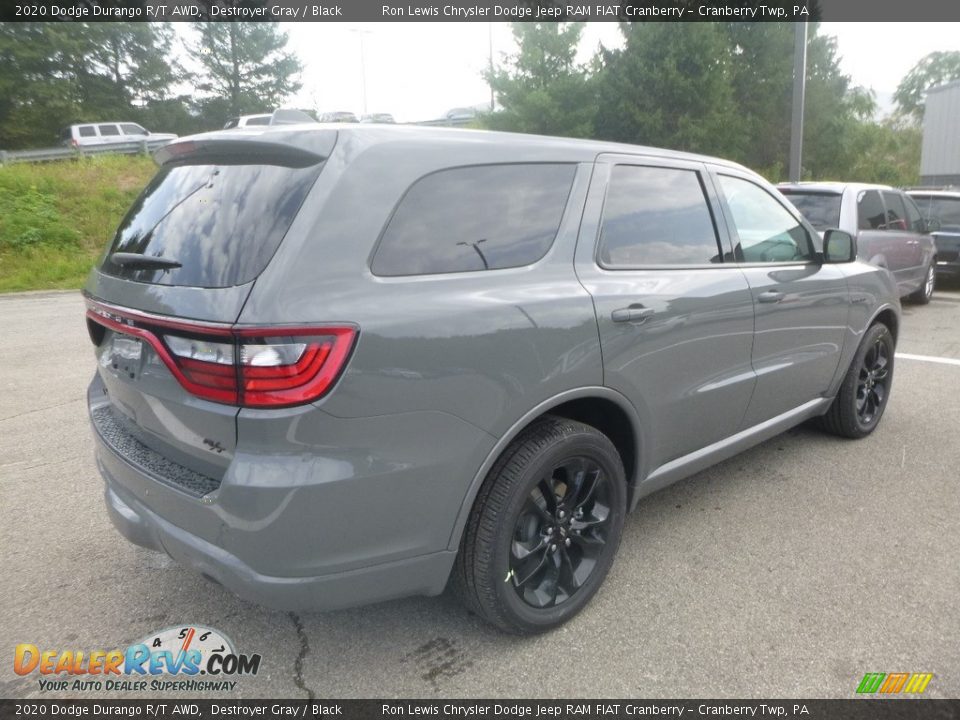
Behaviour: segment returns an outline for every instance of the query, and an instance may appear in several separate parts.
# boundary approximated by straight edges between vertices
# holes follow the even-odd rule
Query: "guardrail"
[[[172,140],[145,140],[122,143],[86,146],[78,148],[65,147],[14,151],[0,151],[0,165],[21,162],[41,162],[68,159],[87,156],[111,154],[140,154],[149,155],[155,150],[167,144]]]

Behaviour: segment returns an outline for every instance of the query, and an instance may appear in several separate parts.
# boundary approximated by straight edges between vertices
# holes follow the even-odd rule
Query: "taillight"
[[[184,388],[194,395],[212,401],[246,407],[278,407],[304,404],[318,399],[328,392],[345,366],[358,331],[349,326],[313,327],[241,328],[203,323],[191,323],[106,307],[89,300],[88,320],[117,332],[135,336],[149,344]]]

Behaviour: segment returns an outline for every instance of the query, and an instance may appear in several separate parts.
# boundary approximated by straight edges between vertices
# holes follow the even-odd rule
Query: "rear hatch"
[[[284,239],[336,141],[336,131],[215,133],[180,140],[157,151],[160,169],[126,215],[86,286],[87,322],[98,360],[97,376],[91,387],[90,405],[95,429],[114,450],[168,484],[200,497],[215,489],[232,459],[236,443],[236,416],[245,392],[252,405],[291,404],[295,396],[264,392],[261,398],[240,373],[241,356],[264,388],[282,388],[285,381],[274,376],[317,367],[317,347],[328,340],[327,356],[338,338],[301,341],[274,329],[239,331],[234,325],[252,287]]]

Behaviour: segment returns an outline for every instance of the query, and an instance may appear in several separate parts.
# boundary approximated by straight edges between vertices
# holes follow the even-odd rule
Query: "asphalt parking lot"
[[[178,567],[162,555],[135,548],[115,533],[102,506],[102,484],[93,460],[83,393],[95,367],[77,293],[0,295],[0,697],[104,697],[103,693],[41,693],[35,675],[22,677],[13,673],[13,645],[29,641],[45,649],[113,650],[168,626],[195,623],[219,628],[241,652],[262,654],[260,674],[242,679],[233,697],[678,697],[851,697],[864,672],[933,672],[927,697],[960,697],[960,365],[913,358],[898,358],[893,395],[880,428],[865,441],[842,441],[803,426],[646,499],[629,518],[617,562],[604,587],[588,608],[566,627],[545,636],[521,639],[500,635],[469,615],[451,597],[416,598],[336,613],[294,615],[257,607]],[[960,361],[960,290],[938,291],[929,307],[906,306],[898,353]]]

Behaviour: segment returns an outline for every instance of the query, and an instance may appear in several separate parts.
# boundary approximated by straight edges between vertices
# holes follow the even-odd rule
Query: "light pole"
[[[802,166],[803,121],[804,117],[806,62],[807,36],[807,22],[795,23],[795,41],[794,74],[790,154],[789,163],[789,182],[797,182],[801,181]]]
[[[367,101],[366,71],[365,68],[365,51],[364,36],[372,33],[368,30],[354,28],[349,31],[359,36],[360,46],[361,76],[362,100],[362,111],[365,116],[368,112]]]

